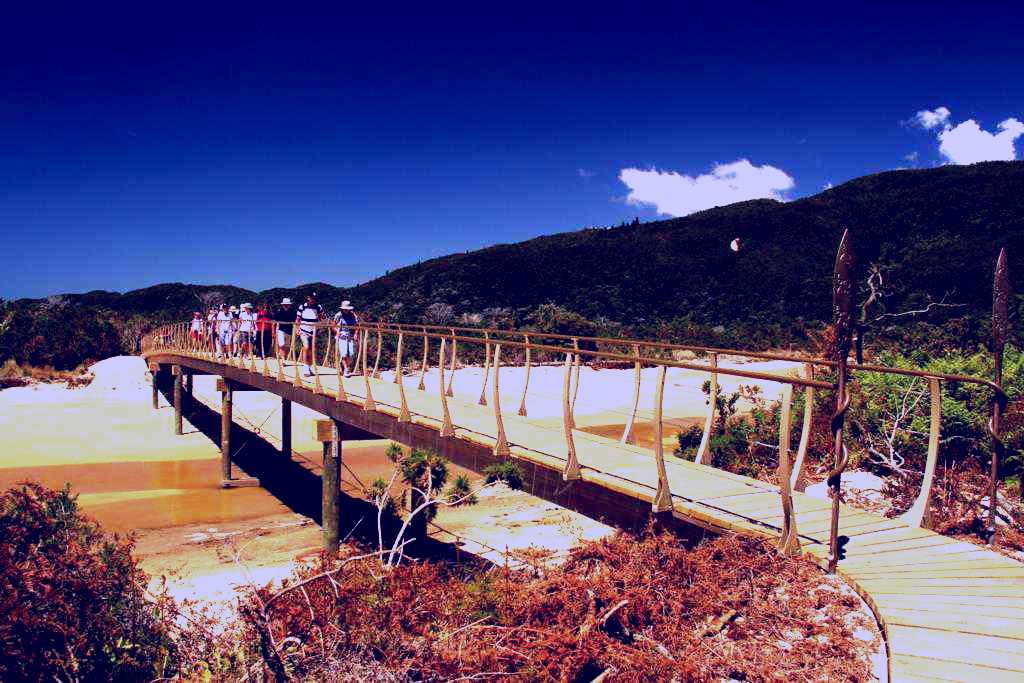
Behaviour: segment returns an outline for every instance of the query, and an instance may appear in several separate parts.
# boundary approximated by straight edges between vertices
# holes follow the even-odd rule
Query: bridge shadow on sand
[[[232,422],[230,441],[232,445],[232,465],[260,481],[260,486],[295,513],[306,516],[322,527],[321,476],[293,458],[284,458],[279,450],[254,432]],[[378,548],[377,523],[377,507],[368,501],[348,495],[342,490],[338,499],[341,538],[353,541],[369,550]],[[469,555],[452,544],[439,541],[426,535],[423,526],[412,524],[406,532],[406,538],[416,540],[405,547],[405,555],[417,559],[430,559],[462,563],[483,564],[487,561]],[[194,427],[219,447],[221,439],[221,414],[187,393],[182,391],[182,416]],[[391,547],[403,521],[394,514],[386,512],[381,517],[381,533],[385,547]],[[160,392],[173,405],[173,396],[169,388],[162,387]]]

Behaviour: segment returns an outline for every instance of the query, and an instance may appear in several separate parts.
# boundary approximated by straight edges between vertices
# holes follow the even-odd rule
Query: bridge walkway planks
[[[892,681],[1024,681],[1024,565],[981,547],[842,505],[840,532],[850,537],[845,558],[837,571],[872,607],[886,635]],[[675,516],[714,531],[737,531],[776,539],[781,532],[782,512],[777,488],[767,483],[670,457],[666,462]],[[573,436],[583,479],[649,503],[658,486],[655,461],[650,450],[574,429]],[[566,436],[548,420],[531,420],[505,410],[501,413],[513,457],[560,471],[565,465]],[[829,503],[797,492],[793,497],[802,549],[824,567],[827,559]],[[493,408],[458,396],[447,398],[456,438],[493,448],[497,435]],[[404,390],[413,422],[439,430],[442,423],[439,392],[418,391],[407,376]],[[369,380],[377,412],[398,418],[400,402],[398,385],[378,379]],[[360,406],[365,402],[365,378],[358,376],[344,379],[346,401]],[[193,359],[180,353],[154,352],[151,361],[188,366]],[[325,395],[337,397],[338,375],[321,368],[320,381]],[[284,384],[294,385],[292,366],[288,365]],[[276,362],[269,362],[270,378],[277,376]],[[302,378],[305,389],[313,396],[310,378]]]

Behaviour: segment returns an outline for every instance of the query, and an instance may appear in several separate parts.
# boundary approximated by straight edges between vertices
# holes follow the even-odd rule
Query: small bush
[[[485,476],[485,483],[488,484],[500,481],[504,483],[511,488],[516,489],[522,489],[523,485],[523,474],[521,468],[514,461],[506,461],[486,467],[483,472]]]
[[[166,669],[176,661],[176,649],[170,637],[174,614],[170,599],[149,600],[144,593],[149,579],[132,558],[133,541],[105,535],[96,524],[81,514],[68,486],[57,492],[35,483],[27,483],[0,494],[0,641],[4,655],[0,659],[0,681],[74,680],[150,680],[174,674]]]

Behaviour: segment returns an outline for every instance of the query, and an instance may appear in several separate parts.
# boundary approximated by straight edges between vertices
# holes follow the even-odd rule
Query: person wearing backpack
[[[350,301],[346,300],[341,303],[340,308],[333,318],[333,322],[337,330],[337,347],[338,357],[342,364],[344,377],[352,375],[350,364],[354,358],[358,331],[355,327],[359,322]]]
[[[296,321],[299,325],[299,331],[302,348],[303,359],[306,367],[306,376],[312,376],[313,351],[312,347],[317,328],[316,326],[323,317],[322,307],[317,304],[315,293],[310,292],[304,304],[300,305],[296,313]]]

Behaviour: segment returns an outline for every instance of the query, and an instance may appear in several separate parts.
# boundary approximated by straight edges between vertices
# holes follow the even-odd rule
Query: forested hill
[[[765,200],[743,202],[676,219],[562,233],[425,261],[349,289],[321,283],[257,293],[226,286],[166,284],[122,294],[99,292],[6,303],[0,333],[0,359],[8,357],[65,365],[77,357],[98,357],[117,350],[104,347],[129,341],[141,328],[186,314],[202,302],[274,299],[315,289],[329,307],[348,297],[364,312],[403,321],[462,321],[596,331],[670,335],[676,338],[754,346],[799,345],[830,316],[830,278],[838,240],[844,227],[850,229],[858,259],[862,287],[872,269],[880,273],[884,297],[868,311],[868,319],[926,307],[930,301],[956,305],[935,307],[927,315],[882,318],[876,326],[875,338],[909,334],[971,345],[984,338],[991,308],[992,271],[1000,246],[1009,250],[1013,290],[1024,290],[1024,248],[1024,162],[995,162],[973,165],[887,172],[860,178],[807,198],[787,203]],[[102,342],[67,341],[63,357],[43,358],[36,338],[74,334],[77,326],[50,319],[68,311]],[[737,253],[728,247],[735,237],[741,241]],[[1016,295],[1013,308],[1018,310],[1024,297]],[[902,325],[911,320],[914,332]]]

